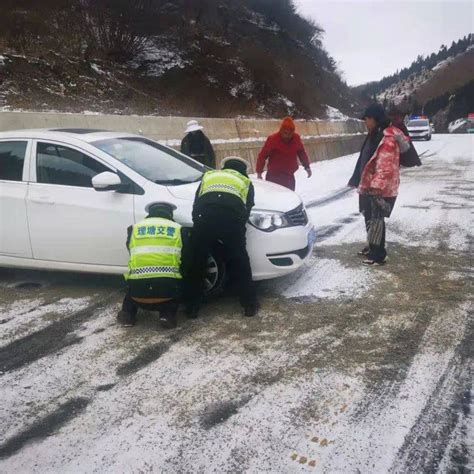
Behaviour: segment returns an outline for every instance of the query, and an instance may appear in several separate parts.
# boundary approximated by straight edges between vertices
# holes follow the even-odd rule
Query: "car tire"
[[[205,301],[213,300],[222,294],[225,288],[227,280],[227,272],[223,249],[218,245],[212,252],[208,259],[208,264],[205,282],[206,287],[204,297]]]
[[[426,139],[426,141],[430,141],[431,139],[431,135],[429,135]]]

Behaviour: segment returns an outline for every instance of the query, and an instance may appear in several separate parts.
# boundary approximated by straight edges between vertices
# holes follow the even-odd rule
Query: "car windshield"
[[[92,143],[96,147],[124,163],[129,167],[149,180],[159,184],[170,186],[184,184],[199,181],[207,168],[184,155],[174,150],[142,137],[126,137],[122,138],[116,138],[97,141]]]
[[[415,127],[428,126],[429,124],[428,120],[412,120],[408,122],[408,127]]]

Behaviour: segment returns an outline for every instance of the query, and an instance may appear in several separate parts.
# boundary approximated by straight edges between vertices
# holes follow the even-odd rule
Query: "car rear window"
[[[429,124],[428,120],[412,120],[408,122],[408,127],[415,127],[428,126]]]
[[[0,142],[0,180],[13,181],[22,181],[25,156],[27,145],[27,141],[6,141],[4,142]]]

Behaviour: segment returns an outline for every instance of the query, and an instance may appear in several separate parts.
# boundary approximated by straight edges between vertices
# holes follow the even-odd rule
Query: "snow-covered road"
[[[320,236],[311,261],[294,276],[261,284],[262,310],[258,318],[243,320],[234,298],[224,298],[208,306],[201,319],[189,322],[183,318],[177,331],[158,332],[150,314],[141,314],[140,325],[126,332],[113,322],[121,298],[120,281],[116,278],[0,270],[0,472],[354,472],[448,472],[474,469],[472,395],[474,335],[472,278],[474,169],[473,158],[474,136],[434,135],[432,141],[415,144],[425,163],[421,168],[403,170],[400,195],[388,227],[390,264],[377,269],[362,267],[356,254],[364,239],[364,225],[357,211],[357,195],[345,186],[355,163],[355,155],[313,165],[313,178],[298,175],[297,185]]]

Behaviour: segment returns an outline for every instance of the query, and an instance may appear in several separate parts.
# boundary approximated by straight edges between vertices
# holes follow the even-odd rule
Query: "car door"
[[[32,254],[28,229],[26,200],[28,184],[28,159],[31,147],[31,140],[22,139],[2,140],[0,142],[0,254],[12,257],[31,258]]]
[[[128,255],[125,244],[127,227],[134,222],[133,201],[133,194],[111,191],[99,192],[94,189],[91,181],[94,176],[105,171],[116,171],[104,162],[76,147],[58,142],[43,140],[36,140],[33,145],[33,154],[32,159],[34,182],[30,182],[27,198],[28,218],[34,259],[71,263],[117,266],[127,265]]]

